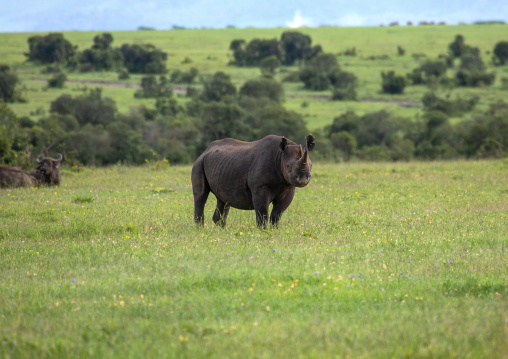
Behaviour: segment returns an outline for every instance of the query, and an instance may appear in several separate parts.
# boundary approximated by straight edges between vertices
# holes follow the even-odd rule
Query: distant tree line
[[[43,64],[57,64],[62,65],[85,72],[90,71],[107,71],[120,70],[124,69],[131,73],[163,74],[167,72],[166,64],[167,54],[151,44],[124,44],[118,48],[112,48],[113,36],[109,33],[102,33],[93,38],[94,43],[91,48],[79,52],[77,46],[73,45],[59,33],[51,33],[43,36],[39,35],[33,36],[28,39],[29,51],[25,55],[29,61],[33,61]]]
[[[153,108],[143,106],[133,109],[128,113],[118,113],[115,102],[111,99],[103,97],[100,89],[88,90],[77,96],[64,94],[51,103],[48,115],[34,122],[28,117],[18,118],[5,103],[0,104],[0,162],[13,165],[25,163],[27,154],[50,144],[56,144],[56,148],[70,164],[79,165],[138,164],[165,159],[173,163],[191,163],[211,141],[231,136],[246,141],[256,140],[268,134],[280,134],[299,142],[309,132],[301,115],[282,107],[284,95],[283,86],[273,79],[261,78],[248,80],[238,90],[232,83],[228,75],[218,72],[203,79],[203,89],[190,92],[186,106],[180,105],[170,91],[162,92]],[[450,115],[472,111],[477,103],[477,98],[449,100],[428,92],[422,99],[425,114],[416,120],[395,116],[383,110],[359,115],[351,111],[337,116],[330,125],[313,133],[321,139],[313,158],[337,161],[348,161],[352,159],[400,161],[415,159],[490,158],[502,157],[508,155],[508,103],[501,101],[492,105],[484,113],[455,124],[449,122]],[[158,80],[156,87],[164,84]]]
[[[285,36],[286,45],[255,42],[268,56],[256,58],[263,70],[262,77],[248,80],[238,89],[227,74],[221,72],[201,77],[201,87],[187,87],[187,100],[184,106],[174,98],[172,83],[192,84],[198,76],[197,68],[187,72],[175,71],[170,76],[149,74],[166,71],[163,53],[149,45],[124,45],[120,48],[112,49],[113,38],[107,34],[97,35],[90,49],[79,52],[61,36],[31,37],[29,43],[34,61],[64,64],[72,66],[90,64],[95,69],[115,69],[117,65],[132,71],[147,71],[135,96],[156,98],[154,107],[141,106],[128,113],[118,113],[114,100],[103,97],[100,89],[85,90],[79,95],[64,94],[51,103],[48,114],[36,122],[27,117],[18,118],[4,102],[0,102],[0,163],[22,165],[32,151],[54,144],[71,164],[104,165],[117,163],[136,164],[164,159],[174,163],[191,163],[211,141],[226,137],[233,137],[247,141],[256,140],[268,134],[284,135],[298,142],[309,132],[301,115],[283,108],[284,93],[283,86],[268,75],[280,63],[299,63],[299,70],[289,75],[311,90],[332,89],[332,97],[338,99],[355,99],[358,80],[354,74],[342,71],[335,56],[313,46],[308,36],[301,37],[292,32]],[[441,97],[430,91],[422,97],[423,117],[415,119],[402,118],[383,111],[359,115],[353,112],[347,112],[336,117],[331,125],[316,131],[321,140],[313,158],[332,160],[392,160],[502,157],[508,155],[508,104],[502,101],[491,105],[487,111],[458,123],[452,123],[448,118],[472,112],[479,98]],[[382,88],[388,92],[402,91],[407,82],[428,84],[433,82],[459,84],[463,80],[464,86],[487,85],[492,75],[486,72],[478,50],[465,44],[463,37],[458,36],[450,45],[448,55],[424,62],[405,77],[397,75],[392,71],[382,72]],[[17,77],[8,66],[0,65],[0,81],[2,98],[6,102],[15,100]],[[35,54],[52,41],[61,48],[38,59]],[[497,43],[496,65],[502,66],[503,43]],[[457,63],[455,77],[450,80],[445,73]],[[298,46],[288,46],[295,39],[299,39]]]
[[[145,87],[157,92],[156,103],[153,108],[141,106],[126,114],[118,113],[115,102],[111,99],[103,97],[100,89],[88,90],[77,96],[63,94],[51,103],[48,115],[34,122],[29,117],[17,118],[4,103],[0,112],[0,163],[17,164],[24,154],[52,143],[58,144],[57,149],[71,163],[87,165],[103,165],[119,163],[141,164],[148,160],[166,159],[173,163],[188,163],[194,160],[211,141],[228,136],[250,141],[275,132],[296,140],[301,139],[309,132],[301,115],[285,109],[281,104],[284,97],[283,86],[272,79],[263,78],[248,80],[237,90],[228,75],[218,72],[214,75],[203,78],[203,89],[189,93],[189,102],[184,106],[180,105],[166,86],[167,82],[159,78]]]

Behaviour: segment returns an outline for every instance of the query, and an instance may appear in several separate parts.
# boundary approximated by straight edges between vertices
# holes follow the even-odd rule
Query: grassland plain
[[[489,71],[497,71],[496,83],[490,88],[454,88],[450,97],[478,95],[481,100],[475,111],[482,112],[493,101],[506,98],[506,90],[502,88],[500,79],[508,76],[508,67],[494,67],[491,63],[491,53],[496,43],[507,40],[507,25],[487,25],[423,26],[345,28],[333,27],[303,28],[298,30],[311,36],[314,44],[321,44],[324,51],[336,54],[355,47],[358,56],[339,56],[339,62],[344,70],[352,72],[359,78],[358,101],[329,101],[330,92],[305,92],[301,84],[284,84],[286,95],[285,106],[302,114],[311,130],[322,127],[332,122],[333,118],[349,110],[362,114],[383,109],[412,119],[421,113],[420,101],[424,93],[430,90],[425,86],[408,86],[403,95],[388,95],[380,93],[382,71],[394,70],[399,74],[405,75],[417,67],[426,59],[436,59],[439,54],[446,54],[449,45],[457,34],[462,34],[468,45],[479,47]],[[244,39],[248,42],[254,38],[279,38],[286,28],[263,29],[249,28],[239,29],[229,28],[225,29],[201,29],[111,32],[114,38],[113,47],[126,43],[151,43],[168,53],[167,67],[170,71],[183,70],[195,67],[203,74],[212,74],[218,71],[225,71],[239,88],[246,80],[261,76],[258,68],[239,68],[227,65],[232,60],[229,43],[235,39]],[[30,116],[35,120],[48,111],[50,102],[62,94],[79,90],[86,86],[90,88],[102,86],[104,95],[113,98],[121,112],[127,112],[131,106],[142,104],[152,105],[153,101],[133,98],[133,89],[109,85],[67,83],[65,89],[47,89],[45,79],[48,75],[41,74],[42,67],[26,63],[24,53],[28,51],[27,39],[35,33],[2,33],[0,37],[0,57],[3,63],[8,63],[16,70],[25,88],[24,95],[28,102],[12,104],[13,109],[19,116]],[[68,72],[68,79],[86,81],[119,82],[115,72],[82,73]],[[65,32],[64,36],[81,50],[91,47],[94,36],[101,32]],[[297,67],[281,69],[275,78],[281,80]],[[141,76],[136,74],[122,84],[139,84]],[[397,56],[397,45],[406,50],[406,56]],[[437,89],[438,96],[447,96],[449,89]],[[453,76],[453,71],[449,69],[449,75]],[[180,97],[181,102],[186,101],[184,97]]]
[[[63,185],[57,188],[0,190],[0,356],[4,358],[129,358],[150,357],[173,358],[327,358],[336,357],[365,358],[424,357],[503,358],[508,352],[508,225],[508,162],[498,160],[471,162],[314,164],[313,179],[308,187],[297,190],[295,200],[283,216],[279,228],[256,229],[254,212],[231,210],[227,228],[217,228],[210,222],[215,199],[211,195],[206,210],[205,228],[197,228],[192,223],[193,205],[190,183],[190,166],[175,166],[163,170],[118,166],[63,173]]]

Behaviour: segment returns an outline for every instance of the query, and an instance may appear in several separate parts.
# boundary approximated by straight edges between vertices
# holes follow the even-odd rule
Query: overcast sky
[[[409,21],[416,25],[421,21],[445,22],[449,24],[467,23],[496,20],[508,22],[508,0],[431,0],[427,1],[395,0],[261,0],[252,1],[232,0],[102,0],[0,0],[0,32],[34,32],[79,30],[84,31],[95,30],[99,31],[134,30],[141,26],[150,27],[157,29],[171,29],[174,25],[189,28],[223,28],[227,26],[244,27],[288,27],[332,25],[337,26],[371,26],[386,25],[397,20],[403,26]]]

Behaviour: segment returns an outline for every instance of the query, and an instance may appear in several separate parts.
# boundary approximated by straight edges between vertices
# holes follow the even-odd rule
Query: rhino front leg
[[[230,206],[228,205],[224,202],[217,198],[217,205],[213,215],[213,220],[215,224],[219,224],[220,226],[225,227],[226,225],[226,220],[229,212]]]
[[[273,201],[273,206],[272,211],[270,217],[270,221],[273,226],[277,227],[280,219],[284,211],[288,208],[292,201],[294,197],[295,191],[295,187],[291,188]]]
[[[253,203],[256,215],[257,226],[266,228],[266,225],[268,221],[268,211],[269,205],[271,201],[270,198],[268,189],[262,187],[257,190],[254,194],[253,199]]]

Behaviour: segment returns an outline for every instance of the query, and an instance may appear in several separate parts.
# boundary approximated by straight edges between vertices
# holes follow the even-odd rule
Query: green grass
[[[405,75],[426,59],[436,59],[439,54],[444,54],[457,34],[462,34],[467,44],[479,47],[483,58],[490,71],[497,71],[496,83],[491,87],[475,89],[457,88],[452,91],[451,97],[477,95],[481,98],[475,113],[484,111],[491,102],[506,98],[506,91],[501,88],[501,77],[508,77],[508,67],[494,67],[491,63],[491,52],[498,41],[506,41],[506,25],[420,26],[346,28],[332,27],[304,28],[298,30],[310,35],[314,44],[321,44],[325,52],[337,54],[355,46],[357,53],[355,57],[339,56],[339,62],[343,69],[354,73],[359,79],[358,96],[360,100],[355,102],[329,102],[330,91],[319,93],[304,91],[301,84],[285,84],[286,98],[285,106],[303,114],[311,130],[330,124],[334,118],[347,110],[353,110],[360,114],[385,109],[397,115],[413,118],[421,114],[421,98],[428,88],[424,86],[408,86],[403,95],[388,95],[380,93],[382,71],[396,70],[398,74]],[[235,39],[244,39],[248,42],[254,38],[279,38],[286,28],[262,29],[249,28],[241,29],[225,29],[201,29],[150,31],[132,31],[112,32],[114,39],[113,46],[120,46],[125,43],[151,43],[168,53],[167,67],[171,71],[197,67],[201,74],[211,74],[222,70],[231,76],[238,88],[247,80],[260,75],[258,68],[239,68],[227,65],[231,59],[230,42]],[[46,78],[40,74],[42,67],[25,63],[23,52],[27,52],[27,39],[34,33],[0,33],[0,52],[1,62],[10,64],[15,68],[26,89],[23,93],[28,102],[23,104],[13,104],[13,109],[19,116],[30,116],[36,121],[40,116],[41,110],[48,110],[50,101],[66,92],[72,92],[77,85],[68,83],[63,90],[51,90],[44,94],[45,82],[33,82],[33,78]],[[103,85],[86,85],[90,87],[100,86],[104,88],[104,93],[116,101],[120,112],[127,112],[133,106],[153,103],[133,98],[133,90]],[[92,46],[94,36],[101,32],[66,32],[64,36],[81,50]],[[69,72],[68,79],[118,82],[116,73],[89,73]],[[406,56],[397,56],[397,45],[406,49]],[[128,83],[139,84],[141,76],[133,76]],[[413,58],[412,54],[426,54],[420,61]],[[440,88],[438,95],[444,97],[449,92]],[[300,109],[303,101],[310,103],[306,109]],[[402,102],[411,102],[411,107],[401,106]],[[276,78],[281,80],[286,73],[279,73]],[[192,63],[184,64],[184,58],[189,58]],[[387,55],[387,59],[378,58]]]
[[[64,169],[62,187],[54,188],[0,190],[0,357],[28,358],[81,357],[111,358],[168,357],[210,358],[337,357],[430,357],[499,358],[507,355],[508,273],[507,249],[508,165],[506,161],[465,162],[467,161],[426,163],[314,164],[313,178],[308,188],[298,189],[293,203],[282,217],[279,229],[257,230],[253,211],[231,210],[226,229],[217,228],[210,222],[215,199],[211,195],[206,208],[205,228],[196,228],[192,221],[193,208],[189,165],[154,171],[143,167],[113,167],[72,172]]]

